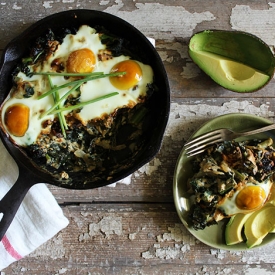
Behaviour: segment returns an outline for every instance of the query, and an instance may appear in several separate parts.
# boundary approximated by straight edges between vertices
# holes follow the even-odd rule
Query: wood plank
[[[46,269],[39,263],[35,263],[31,262],[23,267],[19,265],[14,267],[13,269],[6,269],[5,274],[12,275],[26,275],[49,274],[80,275],[78,274],[99,275],[131,274],[154,275],[164,274],[175,275],[184,274],[195,275],[193,274],[200,275],[213,274],[226,275],[230,274],[239,275],[249,274],[270,275],[274,274],[274,269],[271,264],[248,264],[244,265],[228,264],[224,265],[206,264],[199,265],[193,264],[185,264],[184,262],[180,264],[175,264],[168,261],[164,264],[155,263],[151,265],[141,266],[139,262],[137,261],[134,266],[127,265],[115,266],[100,266],[102,267],[91,266],[87,263],[70,264],[68,267],[64,267],[64,262],[60,260],[53,261],[46,262]]]
[[[145,0],[123,3],[123,1],[81,1],[81,3],[73,0],[65,1],[54,0],[50,1],[37,1],[33,0],[23,1],[9,0],[11,1],[2,1],[0,8],[1,12],[0,17],[2,25],[0,31],[0,48],[7,44],[7,42],[20,33],[34,22],[54,13],[72,9],[93,9],[107,12],[123,18],[131,23],[147,35],[154,35],[157,40],[163,38],[172,40],[176,38],[183,38],[190,37],[193,31],[199,31],[205,29],[229,29],[238,20],[243,19],[237,16],[242,14],[238,0],[228,1],[220,5],[220,2],[216,0],[207,1],[177,0],[168,2],[165,0],[160,0],[153,2],[149,2]],[[265,22],[272,19],[272,6],[262,0],[255,2],[244,0],[241,7],[245,8],[246,4],[253,12],[252,16],[258,17],[261,21]],[[258,24],[258,20],[249,20],[250,14],[247,14],[247,24],[243,23],[243,29],[250,27],[253,33],[256,29],[261,36],[265,38],[270,35],[270,29],[263,29],[269,25]],[[234,22],[230,21],[232,14],[234,15]],[[265,18],[260,18],[262,14],[266,14]],[[268,14],[262,10],[270,10]]]
[[[264,270],[269,273],[272,269],[271,263],[275,261],[275,256],[273,252],[275,247],[274,243],[263,248],[242,252],[233,252],[218,250],[207,246],[197,241],[185,228],[181,223],[175,211],[173,204],[118,204],[84,204],[77,206],[68,206],[63,210],[70,221],[70,225],[56,236],[27,257],[12,265],[4,270],[5,274],[51,274],[84,274],[91,272],[90,274],[142,274],[156,274],[155,272],[174,274],[178,272],[185,272],[206,274],[202,272],[215,272],[220,271],[223,275],[230,271],[234,274],[245,274],[250,270]],[[261,266],[253,266],[254,262]]]

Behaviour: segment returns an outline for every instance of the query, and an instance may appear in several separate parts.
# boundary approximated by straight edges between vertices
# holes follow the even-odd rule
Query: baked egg
[[[231,216],[240,213],[247,213],[258,210],[260,208],[264,205],[269,196],[273,182],[269,179],[264,181],[256,184],[248,181],[245,185],[238,188],[231,193],[228,197],[224,197],[222,201],[220,201],[216,208],[220,210],[227,216]]]
[[[61,100],[59,107],[66,106],[67,97],[65,96],[74,86],[69,84],[84,77],[75,75],[67,76],[62,75],[61,73],[81,74],[92,73],[97,73],[107,75],[116,72],[124,72],[120,76],[104,77],[89,81],[84,82],[74,91],[70,95],[76,102],[81,103],[106,96],[103,100],[98,101],[83,106],[76,111],[67,110],[61,111],[69,125],[72,117],[85,126],[89,121],[105,119],[122,108],[133,108],[139,103],[143,102],[147,95],[147,85],[153,83],[153,79],[154,75],[151,67],[137,60],[132,60],[130,56],[121,55],[119,56],[114,56],[106,50],[106,45],[102,43],[99,32],[98,34],[94,28],[86,25],[82,25],[75,34],[67,34],[61,43],[52,43],[51,48],[41,62],[29,65],[30,73],[27,74],[21,71],[16,75],[16,86],[12,88],[11,92],[1,107],[1,121],[6,131],[14,142],[19,145],[25,147],[36,142],[37,138],[42,134],[46,134],[51,126],[53,121],[57,118],[57,114],[46,113],[55,103],[55,99],[56,93],[44,97],[40,97],[54,87],[60,87],[57,92],[58,96]],[[24,95],[25,86],[30,87],[34,94],[26,96]],[[56,73],[50,75],[50,82],[48,75],[42,75],[39,73]],[[114,96],[107,98],[110,93],[116,93]]]

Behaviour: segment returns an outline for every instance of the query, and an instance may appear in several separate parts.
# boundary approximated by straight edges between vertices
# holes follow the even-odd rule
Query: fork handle
[[[275,129],[275,124],[272,124],[264,127],[249,131],[244,132],[240,132],[235,135],[238,135],[238,137],[243,136],[254,135],[258,133],[260,133],[271,130]]]

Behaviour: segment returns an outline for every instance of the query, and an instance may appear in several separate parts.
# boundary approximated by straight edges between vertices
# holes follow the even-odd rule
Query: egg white
[[[136,105],[140,96],[145,96],[147,91],[146,85],[153,82],[153,72],[151,67],[140,62],[136,61],[142,69],[142,78],[135,89],[124,90],[120,90],[114,87],[111,83],[109,78],[103,78],[96,80],[90,81],[85,84],[81,86],[81,93],[80,102],[84,102],[116,91],[118,95],[112,97],[104,100],[93,103],[93,104],[84,106],[80,112],[79,117],[84,125],[90,120],[95,118],[99,118],[105,114],[109,115],[116,109],[124,107]],[[129,60],[129,57],[124,56],[120,56],[114,58],[107,61],[101,62],[98,65],[97,71],[106,73],[106,74],[110,72],[111,68],[116,64],[120,62],[125,60]]]
[[[9,107],[15,104],[23,104],[29,107],[30,111],[29,118],[29,126],[24,136],[20,137],[15,136],[11,134],[11,137],[16,144],[21,145],[27,145],[31,144],[35,142],[39,134],[43,129],[42,122],[48,119],[53,120],[55,115],[48,115],[43,118],[43,120],[40,118],[41,114],[46,107],[47,106],[53,106],[54,102],[52,97],[46,97],[40,100],[37,100],[37,95],[29,98],[23,98],[9,97],[5,102],[1,110],[1,115],[2,125],[4,125],[7,132],[9,132],[5,123],[5,115],[4,115]]]
[[[241,209],[237,206],[236,201],[236,199],[239,193],[242,189],[240,189],[235,192],[234,192],[233,196],[230,197],[225,199],[224,200],[220,205],[219,203],[218,209],[219,209],[228,216],[231,216],[240,213],[248,213],[253,211],[255,210],[247,210]],[[266,180],[256,185],[253,183],[247,182],[245,186],[242,188],[244,188],[247,186],[260,186],[264,191],[266,195],[265,201],[266,200],[267,200],[270,193],[270,192],[273,182],[269,179]]]
[[[85,125],[90,120],[97,118],[101,118],[105,115],[109,115],[117,109],[128,106],[132,107],[137,104],[140,96],[145,96],[147,90],[146,85],[153,82],[153,71],[151,67],[140,62],[136,61],[140,66],[142,70],[142,78],[134,89],[124,90],[119,90],[110,83],[109,77],[102,78],[84,83],[80,88],[81,92],[80,102],[84,102],[113,92],[118,92],[118,95],[84,106],[76,117]],[[4,120],[4,114],[8,107],[14,104],[19,103],[24,104],[30,108],[29,128],[23,137],[10,136],[19,146],[26,146],[34,143],[43,129],[42,123],[46,120],[53,120],[55,115],[48,115],[41,118],[41,113],[53,106],[54,102],[52,96],[47,96],[42,99],[36,99],[40,94],[46,92],[50,89],[47,77],[39,75],[35,75],[31,77],[27,77],[24,73],[20,72],[18,76],[23,81],[29,81],[34,83],[35,94],[29,98],[17,98],[10,95],[5,102],[2,108],[1,113],[2,125],[4,125],[7,131]],[[45,60],[40,67],[35,66],[35,71],[40,71],[47,72],[51,71],[51,63],[58,57],[65,62],[71,52],[79,49],[88,48],[93,51],[96,57],[96,65],[94,72],[110,73],[111,68],[117,63],[131,58],[122,55],[108,60],[102,61],[98,60],[97,54],[99,50],[105,49],[105,45],[101,43],[99,36],[93,28],[83,24],[75,35],[70,34],[66,36],[55,52]],[[54,85],[59,86],[69,81],[73,79],[67,79],[62,76],[50,76]],[[58,91],[61,97],[72,87],[67,87]],[[64,112],[65,116],[68,111]]]
[[[53,52],[43,64],[43,71],[51,71],[51,63],[56,59],[58,59],[66,61],[70,53],[77,50],[87,48],[91,50],[95,54],[96,60],[96,66],[99,62],[97,54],[100,50],[106,49],[106,45],[102,44],[98,34],[96,30],[86,25],[82,25],[79,29],[76,34],[70,34],[66,35],[61,44],[59,45],[57,50]]]

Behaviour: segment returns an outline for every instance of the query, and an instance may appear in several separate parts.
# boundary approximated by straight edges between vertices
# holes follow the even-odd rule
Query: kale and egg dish
[[[72,173],[82,171],[102,175],[107,168],[114,173],[126,167],[136,153],[142,149],[142,139],[144,123],[148,110],[146,104],[149,98],[156,90],[153,80],[154,76],[152,68],[139,60],[136,54],[132,56],[127,42],[109,33],[105,29],[98,27],[93,28],[87,25],[82,25],[76,30],[64,30],[63,36],[57,36],[51,29],[42,37],[38,37],[30,51],[29,56],[24,57],[13,73],[13,86],[9,95],[1,107],[1,126],[13,142],[22,148],[35,163],[55,175],[60,180],[70,180]]]
[[[225,218],[228,218],[238,213],[249,213],[261,209],[269,197],[273,183],[273,175],[275,171],[275,150],[272,146],[273,140],[270,138],[264,141],[258,140],[252,140],[239,142],[233,141],[228,141],[212,146],[202,154],[195,157],[192,164],[194,169],[195,174],[188,180],[188,191],[190,194],[190,199],[192,206],[188,214],[193,228],[196,230],[200,230],[212,225]]]

